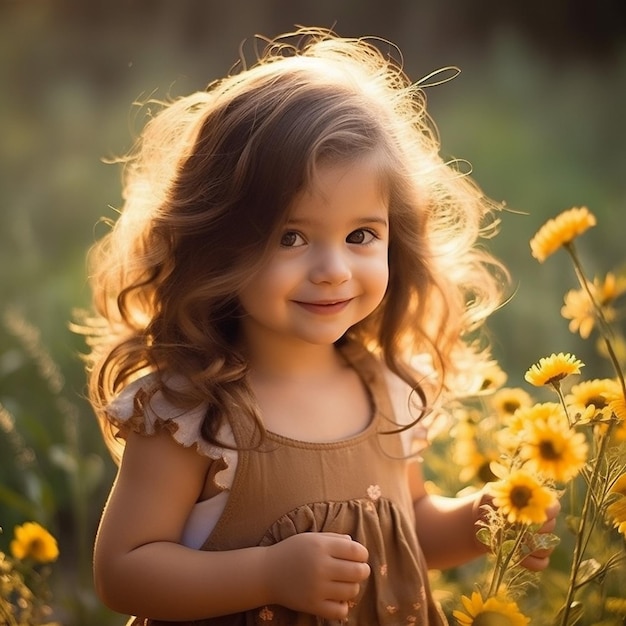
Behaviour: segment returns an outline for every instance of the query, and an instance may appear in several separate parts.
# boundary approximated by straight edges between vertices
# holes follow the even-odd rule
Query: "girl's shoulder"
[[[434,391],[436,387],[433,381],[434,372],[428,365],[427,359],[413,364],[415,371],[419,374],[420,382],[415,388],[392,371],[381,361],[379,365],[393,411],[394,419],[399,428],[403,428],[402,436],[405,453],[410,456],[419,454],[429,446],[432,440],[445,426],[447,419],[434,397]]]
[[[202,436],[202,425],[207,409],[206,403],[201,403],[192,408],[182,408],[175,405],[167,398],[163,390],[164,385],[171,389],[182,389],[186,383],[183,377],[172,375],[161,378],[154,372],[141,377],[127,385],[105,410],[106,419],[116,431],[116,437],[125,439],[129,431],[148,436],[155,434],[159,430],[164,430],[170,433],[174,440],[185,447],[194,446],[198,453],[215,460],[224,458],[225,449],[209,442]],[[228,446],[234,444],[231,428],[226,420],[218,431],[217,440]]]

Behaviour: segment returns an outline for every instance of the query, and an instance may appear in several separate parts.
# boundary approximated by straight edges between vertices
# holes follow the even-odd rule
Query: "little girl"
[[[452,567],[482,554],[474,533],[484,494],[457,499],[427,494],[417,455],[424,446],[435,403],[460,392],[489,354],[477,348],[477,333],[486,316],[501,302],[506,271],[477,243],[495,209],[470,180],[439,158],[437,136],[424,109],[423,91],[410,83],[399,66],[364,39],[342,39],[324,30],[302,30],[269,43],[256,64],[166,106],[150,120],[127,166],[123,211],[112,229],[94,249],[92,283],[97,314],[90,319],[89,394],[119,471],[103,515],[95,546],[95,582],[98,593],[113,610],[136,616],[130,624],[268,624],[440,625],[446,623],[429,590],[427,569]],[[531,570],[546,567],[548,552],[533,553],[525,562]],[[553,529],[554,510],[545,530]]]

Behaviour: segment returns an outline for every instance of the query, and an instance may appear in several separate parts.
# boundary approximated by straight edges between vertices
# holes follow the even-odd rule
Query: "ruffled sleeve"
[[[156,374],[149,374],[128,385],[109,405],[106,410],[106,418],[117,432],[115,436],[125,439],[130,431],[147,436],[153,435],[159,430],[167,430],[177,443],[185,447],[195,447],[198,453],[218,462],[215,467],[214,484],[221,489],[227,489],[231,486],[237,459],[236,451],[210,443],[201,435],[202,424],[206,411],[206,404],[202,404],[192,409],[181,409],[168,401],[162,391]],[[229,446],[234,446],[234,438],[229,423],[225,419],[217,434],[217,440]],[[166,383],[173,387],[180,386],[184,383],[176,377],[172,377]]]

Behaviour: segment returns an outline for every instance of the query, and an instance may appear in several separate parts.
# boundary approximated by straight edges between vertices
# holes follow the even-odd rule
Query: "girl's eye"
[[[346,240],[348,243],[365,245],[370,243],[377,238],[374,232],[368,229],[357,229],[349,234]]]
[[[297,247],[303,245],[304,241],[301,235],[294,231],[288,231],[283,234],[280,241],[280,245],[283,247]]]

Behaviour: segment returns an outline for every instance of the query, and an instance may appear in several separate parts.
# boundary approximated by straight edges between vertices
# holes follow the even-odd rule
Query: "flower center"
[[[510,492],[509,497],[511,503],[515,508],[520,509],[524,508],[529,504],[531,497],[532,493],[531,489],[526,486],[522,485],[517,485],[512,488]]]
[[[587,401],[585,406],[588,407],[592,405],[598,410],[604,409],[607,405],[606,399],[602,396],[596,396],[594,397],[590,397]]]
[[[503,411],[507,413],[512,415],[516,410],[520,408],[520,406],[519,402],[511,400],[503,403]]]
[[[542,459],[553,461],[560,459],[562,455],[559,450],[555,447],[554,442],[550,440],[542,440],[538,446],[540,455]]]
[[[478,470],[477,475],[480,480],[485,483],[491,482],[497,479],[496,475],[491,471],[490,461],[484,461],[480,466]]]
[[[482,611],[472,620],[472,626],[512,626],[513,623],[509,617],[498,612],[490,611]]]
[[[562,379],[564,379],[568,374],[565,372],[561,372],[554,375],[547,379],[545,385],[550,384],[554,386],[558,385]]]
[[[39,538],[35,538],[30,540],[28,553],[35,559],[39,560],[44,553],[45,555],[45,545],[43,541]]]

